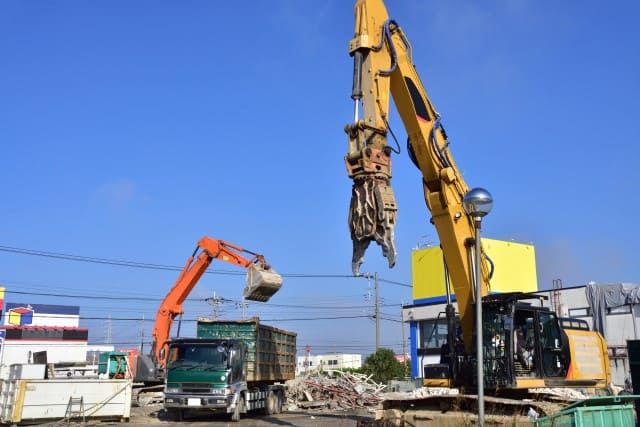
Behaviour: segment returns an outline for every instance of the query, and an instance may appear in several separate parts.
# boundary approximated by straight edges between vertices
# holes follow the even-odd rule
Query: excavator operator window
[[[535,345],[534,313],[530,311],[517,311],[514,320],[514,328],[513,333],[514,347],[513,345],[514,352],[513,356],[514,360],[514,368],[516,376],[530,376],[535,369],[535,353],[534,355]]]

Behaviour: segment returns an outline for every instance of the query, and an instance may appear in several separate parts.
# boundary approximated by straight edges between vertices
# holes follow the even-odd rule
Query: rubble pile
[[[324,407],[332,409],[351,409],[375,406],[384,399],[382,394],[387,385],[378,384],[372,381],[369,376],[338,371],[329,371],[325,374],[315,373],[287,382],[288,390],[287,395],[288,403],[303,408],[319,408]]]

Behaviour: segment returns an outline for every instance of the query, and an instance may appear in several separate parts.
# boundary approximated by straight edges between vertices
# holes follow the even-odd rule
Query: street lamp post
[[[473,218],[476,233],[475,240],[475,270],[476,312],[477,376],[478,398],[478,426],[484,427],[484,398],[483,357],[482,313],[481,254],[481,219],[491,211],[493,204],[493,200],[489,192],[482,188],[474,188],[467,193],[463,199],[463,206],[466,213]]]

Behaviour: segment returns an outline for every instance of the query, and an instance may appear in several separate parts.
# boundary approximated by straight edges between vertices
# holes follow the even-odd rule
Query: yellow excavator
[[[407,149],[409,156],[421,173],[425,200],[443,252],[447,279],[451,283],[458,307],[459,325],[453,305],[449,302],[446,310],[448,341],[442,352],[440,369],[432,370],[434,378],[425,378],[425,385],[447,385],[472,389],[477,387],[478,353],[475,349],[476,335],[474,321],[476,263],[480,263],[479,285],[482,298],[482,367],[484,374],[484,386],[488,391],[554,387],[606,388],[610,382],[610,370],[606,343],[600,334],[590,331],[586,322],[565,322],[549,309],[525,302],[529,295],[515,293],[490,294],[490,281],[492,264],[475,239],[479,234],[477,218],[465,212],[463,202],[470,191],[453,159],[451,148],[440,115],[427,95],[412,60],[411,44],[398,23],[390,18],[382,0],[358,0],[355,5],[355,34],[349,43],[349,53],[353,60],[353,83],[351,97],[354,101],[354,121],[345,127],[348,138],[348,151],[345,157],[346,169],[353,183],[348,219],[353,245],[352,270],[357,276],[367,248],[373,240],[380,245],[390,267],[394,266],[396,258],[394,231],[397,215],[396,201],[391,185],[393,153],[400,153],[400,147],[389,127],[389,99],[391,95],[408,136]],[[479,203],[491,203],[488,193],[479,191]],[[387,143],[389,133],[396,142],[392,145]]]

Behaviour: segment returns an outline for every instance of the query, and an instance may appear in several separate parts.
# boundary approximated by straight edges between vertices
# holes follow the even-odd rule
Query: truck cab
[[[170,341],[167,354],[167,369],[164,405],[170,417],[181,419],[185,410],[205,409],[215,412],[229,413],[239,419],[239,414],[246,412],[245,397],[247,389],[245,360],[247,352],[246,344],[237,340],[204,339],[196,338],[182,338]]]

